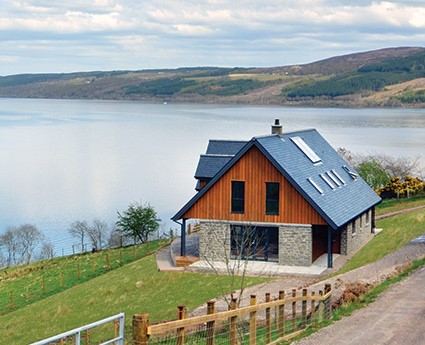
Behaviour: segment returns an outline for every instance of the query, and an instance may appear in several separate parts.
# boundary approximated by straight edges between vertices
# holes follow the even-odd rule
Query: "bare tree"
[[[94,219],[91,226],[89,226],[86,230],[86,232],[91,242],[93,250],[99,250],[103,249],[106,245],[107,241],[108,229],[109,231],[107,223],[99,219]]]
[[[42,233],[38,230],[36,226],[29,224],[24,224],[16,229],[16,233],[17,239],[19,244],[21,261],[27,264],[31,261],[36,247],[40,244],[44,237]]]
[[[79,239],[81,243],[81,251],[84,252],[84,244],[85,236],[87,235],[89,226],[88,225],[86,221],[76,221],[71,224],[69,230],[68,228],[68,233],[75,238]]]
[[[50,259],[54,258],[54,245],[50,242],[43,242],[41,248],[38,258],[40,260]]]
[[[1,245],[4,250],[6,255],[5,258],[5,267],[9,267],[14,264],[17,264],[17,259],[19,248],[19,240],[18,242],[17,232],[15,227],[9,227],[4,234],[0,235],[0,241]]]

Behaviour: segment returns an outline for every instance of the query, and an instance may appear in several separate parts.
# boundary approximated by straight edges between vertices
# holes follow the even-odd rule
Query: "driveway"
[[[321,330],[309,337],[293,343],[299,345],[316,345],[329,344],[342,345],[347,344],[354,345],[359,344],[364,345],[375,344],[393,344],[412,345],[425,344],[425,266],[401,282],[391,287],[385,292],[379,296],[375,302],[345,318]]]

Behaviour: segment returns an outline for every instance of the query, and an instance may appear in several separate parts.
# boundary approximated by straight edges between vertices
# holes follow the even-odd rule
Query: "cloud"
[[[57,56],[57,49],[68,58],[70,68],[86,70],[97,64],[98,69],[131,69],[142,64],[147,68],[211,65],[242,66],[268,66],[282,64],[303,63],[340,54],[389,46],[410,45],[424,45],[425,9],[422,1],[316,0],[266,0],[262,2],[243,0],[237,2],[217,0],[202,1],[148,0],[141,2],[126,0],[58,1],[40,0],[14,1],[2,3],[2,16],[0,20],[0,61],[15,61],[0,67],[0,74],[25,72],[38,71],[48,66],[49,71],[63,71],[66,61],[59,64],[51,63],[51,56]]]

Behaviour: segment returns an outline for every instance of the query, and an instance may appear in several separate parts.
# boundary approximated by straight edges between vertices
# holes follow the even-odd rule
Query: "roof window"
[[[337,172],[333,169],[331,171],[343,185],[347,184],[345,182]]]
[[[324,174],[320,174],[320,176],[328,185],[331,189],[335,189],[336,188],[334,184],[332,184],[332,183]]]
[[[349,175],[353,180],[356,180],[358,177],[358,175],[354,172],[350,170],[347,166],[342,166],[342,167]]]
[[[301,137],[295,136],[297,137],[292,137],[290,138],[293,143],[310,159],[313,163],[318,163],[322,161],[320,157],[309,147]]]
[[[317,185],[313,179],[309,178],[307,178],[307,179],[310,183],[320,194],[324,194],[323,190]]]
[[[339,187],[343,184],[337,179],[338,178],[334,175],[333,171],[327,171],[326,173],[331,180]]]

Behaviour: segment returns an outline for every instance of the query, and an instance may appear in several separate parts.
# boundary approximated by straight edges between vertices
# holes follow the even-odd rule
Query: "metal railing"
[[[124,345],[124,335],[125,313],[119,313],[119,314],[109,317],[99,321],[68,331],[46,339],[32,343],[31,345],[43,345],[48,344],[52,342],[59,341],[65,338],[75,336],[75,345],[81,345],[81,333],[96,327],[104,324],[110,322],[117,320],[119,321],[118,334],[115,338],[106,341],[98,345],[105,345],[114,343],[116,345]]]

